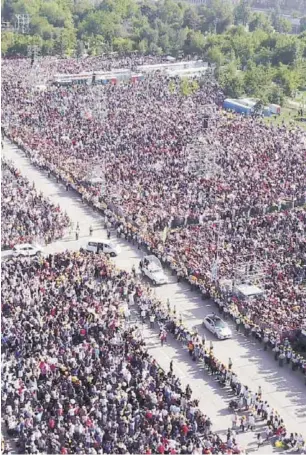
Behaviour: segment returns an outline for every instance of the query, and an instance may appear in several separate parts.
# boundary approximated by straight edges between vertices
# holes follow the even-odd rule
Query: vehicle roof
[[[159,265],[161,265],[161,262],[160,261],[156,256],[152,255],[147,255],[146,257],[145,255],[143,259],[145,259],[149,261],[149,262],[153,262]]]
[[[23,244],[18,244],[14,245],[14,248],[18,249],[19,248],[30,247],[34,247],[34,248],[37,246],[29,243],[25,243]]]
[[[245,284],[241,284],[241,285],[236,286],[236,290],[237,290],[242,294],[245,296],[251,296],[260,295],[264,294],[264,291],[260,288],[258,286]]]
[[[107,239],[96,238],[92,238],[88,240],[88,243],[91,242],[101,243],[108,244],[108,245],[113,243]]]
[[[214,314],[209,314],[205,316],[205,318],[209,318],[208,317],[212,319],[218,320],[222,320],[218,315]]]

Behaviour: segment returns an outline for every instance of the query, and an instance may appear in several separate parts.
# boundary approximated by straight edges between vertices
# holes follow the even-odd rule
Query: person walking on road
[[[154,327],[155,317],[154,313],[151,313],[150,318],[150,326],[153,330]]]
[[[236,321],[236,329],[238,333],[240,329],[240,325],[241,321],[239,316],[237,316],[236,319],[235,323]]]
[[[136,278],[136,269],[134,264],[133,263],[132,269],[132,273],[134,278]]]
[[[89,235],[92,236],[93,232],[93,228],[90,224],[89,231]]]
[[[229,358],[228,365],[228,370],[230,371],[232,368],[233,362],[232,364],[232,360],[233,359]]]
[[[166,341],[167,337],[165,330],[161,330],[160,334],[161,346],[163,346]]]
[[[167,300],[167,309],[170,314],[171,308],[170,301],[168,297]]]

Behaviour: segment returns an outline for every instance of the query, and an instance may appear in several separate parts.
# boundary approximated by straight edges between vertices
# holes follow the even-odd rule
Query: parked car
[[[20,257],[37,256],[42,255],[43,251],[42,247],[36,244],[32,244],[27,243],[23,244],[18,244],[14,246],[12,251],[14,257]]]
[[[232,337],[232,331],[226,322],[221,319],[221,318],[214,314],[210,314],[204,318],[203,325],[212,333],[217,336],[218,339],[228,339]]]
[[[90,251],[96,253],[101,253],[108,254],[112,257],[119,255],[121,251],[120,247],[114,244],[108,240],[100,239],[92,239],[87,242],[86,248],[85,246],[86,251]]]
[[[168,278],[164,271],[163,270],[162,266],[159,260],[156,256],[152,255],[148,255],[150,256],[146,256],[141,260],[140,265],[140,267],[142,274],[146,276],[151,280],[154,285],[159,285],[164,284],[168,282]]]

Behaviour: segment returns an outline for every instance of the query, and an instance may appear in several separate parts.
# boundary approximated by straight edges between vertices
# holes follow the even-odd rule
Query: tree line
[[[276,8],[270,15],[251,11],[251,0],[240,0],[236,5],[230,0],[207,0],[206,4],[197,6],[182,1],[166,0],[105,0],[99,3],[89,0],[50,0],[42,2],[38,0],[2,0],[2,20],[14,26],[16,14],[28,14],[30,19],[27,33],[19,33],[10,29],[2,32],[2,54],[6,56],[27,55],[29,45],[39,45],[41,55],[55,55],[80,57],[85,54],[96,55],[115,51],[124,54],[135,51],[144,54],[167,54],[177,57],[183,55],[197,55],[212,64],[215,68],[216,75],[228,96],[238,96],[245,94],[255,96],[260,95],[270,101],[281,102],[285,96],[292,96],[293,92],[305,86],[306,30],[299,35],[289,35],[291,24],[279,14]]]

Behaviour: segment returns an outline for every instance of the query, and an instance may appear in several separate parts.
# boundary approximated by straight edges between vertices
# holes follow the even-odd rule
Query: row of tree
[[[270,16],[263,13],[255,13],[251,11],[251,0],[241,0],[234,6],[232,0],[207,0],[205,5],[194,6],[188,3],[171,0],[104,0],[98,4],[92,0],[30,0],[2,0],[2,20],[13,25],[17,14],[28,14],[30,19],[29,30],[24,34],[11,30],[2,32],[2,54],[9,56],[18,54],[27,55],[29,45],[36,44],[40,47],[42,55],[74,55],[78,57],[84,54],[97,55],[103,52],[115,51],[125,53],[136,50],[145,54],[197,55],[215,65],[217,77],[229,95],[266,93],[269,98],[281,100],[305,84],[306,32],[296,35],[289,35],[290,24],[275,10]]]
[[[251,8],[252,0],[242,0],[234,6],[232,0],[207,0],[205,5],[197,6],[171,0],[104,0],[97,4],[94,0],[50,0],[46,1],[36,0],[2,0],[2,20],[14,28],[17,14],[28,14],[31,22],[23,37],[9,29],[2,33],[2,54],[26,53],[27,44],[35,42],[41,46],[42,54],[69,54],[87,52],[93,54],[111,50],[122,52],[136,49],[142,52],[174,53],[194,47],[197,51],[204,47],[205,37],[209,34],[224,34],[230,27],[242,25],[250,31],[262,30],[268,33],[289,33],[291,28],[290,22],[283,18],[277,8],[269,16],[263,13],[252,13]]]

